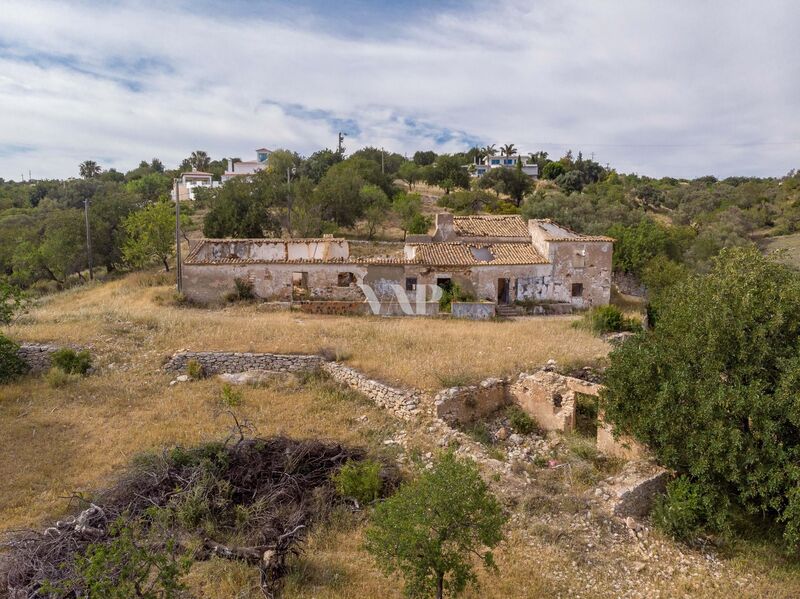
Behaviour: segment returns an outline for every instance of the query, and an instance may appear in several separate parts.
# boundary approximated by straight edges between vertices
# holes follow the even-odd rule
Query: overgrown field
[[[234,305],[218,311],[171,305],[171,287],[162,276],[144,273],[47,297],[8,332],[18,340],[91,345],[98,372],[54,388],[42,377],[27,377],[0,389],[0,530],[42,526],[63,514],[72,493],[101,488],[137,454],[179,444],[190,445],[224,439],[232,424],[221,396],[221,382],[211,379],[172,385],[161,367],[164,357],[182,348],[282,352],[315,352],[326,347],[356,368],[386,381],[427,390],[535,368],[550,358],[580,366],[604,359],[609,346],[587,332],[572,327],[573,318],[537,318],[484,323],[431,320],[328,317],[265,311],[257,305]],[[621,524],[591,513],[566,471],[541,468],[519,494],[496,488],[512,516],[507,537],[497,552],[500,576],[481,575],[482,588],[466,597],[730,597],[794,597],[800,595],[800,580],[782,557],[755,544],[722,560],[704,556],[718,551],[689,549],[654,534],[638,540]],[[411,454],[436,453],[438,445],[425,429],[395,420],[355,393],[346,391],[322,379],[286,377],[260,387],[242,387],[242,400],[232,409],[262,436],[282,434],[299,439],[319,438],[338,441],[390,459],[398,449],[383,442],[406,430]],[[312,531],[302,556],[292,561],[283,596],[293,598],[400,597],[402,585],[381,575],[362,546],[363,515],[340,511],[327,524]],[[260,597],[258,571],[244,564],[214,559],[194,565],[186,580],[194,596],[206,598]],[[576,451],[591,462],[591,450]]]
[[[94,346],[103,366],[113,362],[115,369],[141,363],[157,370],[163,357],[179,349],[315,353],[327,347],[356,368],[389,382],[433,390],[452,384],[453,380],[479,380],[483,377],[510,374],[538,367],[552,357],[561,363],[587,364],[605,357],[609,345],[591,335],[571,328],[572,317],[536,318],[511,322],[478,322],[429,319],[315,316],[292,312],[266,312],[257,304],[232,305],[220,310],[169,306],[171,296],[170,279],[161,274],[138,273],[94,287],[84,287],[45,297],[40,305],[9,331],[18,340],[68,342]]]

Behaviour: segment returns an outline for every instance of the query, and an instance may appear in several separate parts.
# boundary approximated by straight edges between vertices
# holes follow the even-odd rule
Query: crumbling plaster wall
[[[185,264],[183,269],[184,283],[184,292],[190,300],[207,303],[223,300],[227,294],[235,290],[235,278],[249,279],[253,285],[254,294],[259,298],[268,300],[285,301],[292,299],[292,281],[293,273],[307,273],[308,293],[304,299],[325,299],[341,301],[362,301],[366,298],[358,285],[363,279],[367,271],[366,267],[360,265],[338,264],[288,263],[290,264],[247,264],[241,265],[219,264]],[[353,273],[355,279],[353,283],[343,287],[339,285],[339,273]]]

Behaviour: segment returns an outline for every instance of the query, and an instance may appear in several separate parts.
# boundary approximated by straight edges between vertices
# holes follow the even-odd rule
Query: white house
[[[488,156],[483,158],[475,164],[467,166],[472,176],[478,178],[482,176],[494,168],[517,168],[517,163],[524,159],[517,154],[509,156]],[[533,178],[538,178],[538,165],[525,160],[521,166],[522,172]]]
[[[216,186],[211,173],[193,170],[189,172],[183,173],[178,181],[177,190],[178,198],[182,201],[195,199],[194,191],[200,187],[207,188],[211,188]],[[173,188],[171,195],[173,202],[176,198],[176,190]]]
[[[272,151],[266,148],[261,148],[256,150],[256,161],[239,161],[235,162],[228,158],[228,170],[222,176],[223,183],[233,178],[243,176],[249,176],[266,168],[267,163]]]

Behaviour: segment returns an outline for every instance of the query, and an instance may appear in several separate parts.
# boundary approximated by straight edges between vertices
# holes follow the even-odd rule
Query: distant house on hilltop
[[[538,178],[538,164],[527,161],[523,162],[523,158],[516,154],[509,156],[487,156],[480,159],[474,164],[466,166],[473,177],[479,178],[495,168],[517,168],[518,162],[521,162],[520,167],[523,173],[533,178]]]
[[[360,311],[371,298],[379,300],[381,313],[400,315],[398,289],[413,297],[419,289],[430,298],[434,286],[444,289],[458,289],[475,299],[482,311],[488,303],[492,314],[518,302],[558,304],[569,309],[609,304],[613,241],[609,237],[580,235],[548,220],[524,220],[517,215],[489,216],[459,216],[438,213],[433,235],[408,236],[401,256],[352,256],[348,240],[329,236],[311,239],[203,239],[195,246],[184,262],[184,291],[190,299],[203,302],[220,300],[234,289],[236,279],[249,280],[256,296],[267,300],[308,302],[316,310]],[[425,313],[438,313],[438,303],[432,300]]]
[[[177,193],[180,201],[192,200],[196,199],[194,193],[197,188],[211,188],[216,186],[213,180],[213,174],[194,170],[182,174],[177,183]],[[176,190],[173,188],[171,195],[173,202],[176,198]]]
[[[266,168],[269,157],[273,151],[266,148],[261,148],[256,150],[256,161],[238,161],[234,162],[232,159],[228,159],[228,170],[222,176],[223,183],[236,177],[249,176]]]

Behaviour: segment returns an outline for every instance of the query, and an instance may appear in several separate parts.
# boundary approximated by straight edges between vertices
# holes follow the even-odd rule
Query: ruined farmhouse
[[[190,300],[201,302],[219,301],[233,290],[237,279],[249,281],[255,295],[265,300],[301,303],[318,306],[317,311],[357,312],[369,305],[380,307],[374,313],[397,314],[409,313],[402,305],[416,300],[415,314],[434,314],[439,311],[434,285],[446,290],[457,285],[463,295],[473,299],[453,308],[480,316],[493,315],[496,307],[518,303],[559,305],[581,308],[608,304],[610,296],[613,239],[607,237],[580,235],[549,220],[525,220],[516,215],[482,216],[456,216],[438,213],[434,235],[408,235],[401,255],[352,255],[349,240],[330,236],[296,239],[201,239],[183,262],[184,292]]]

